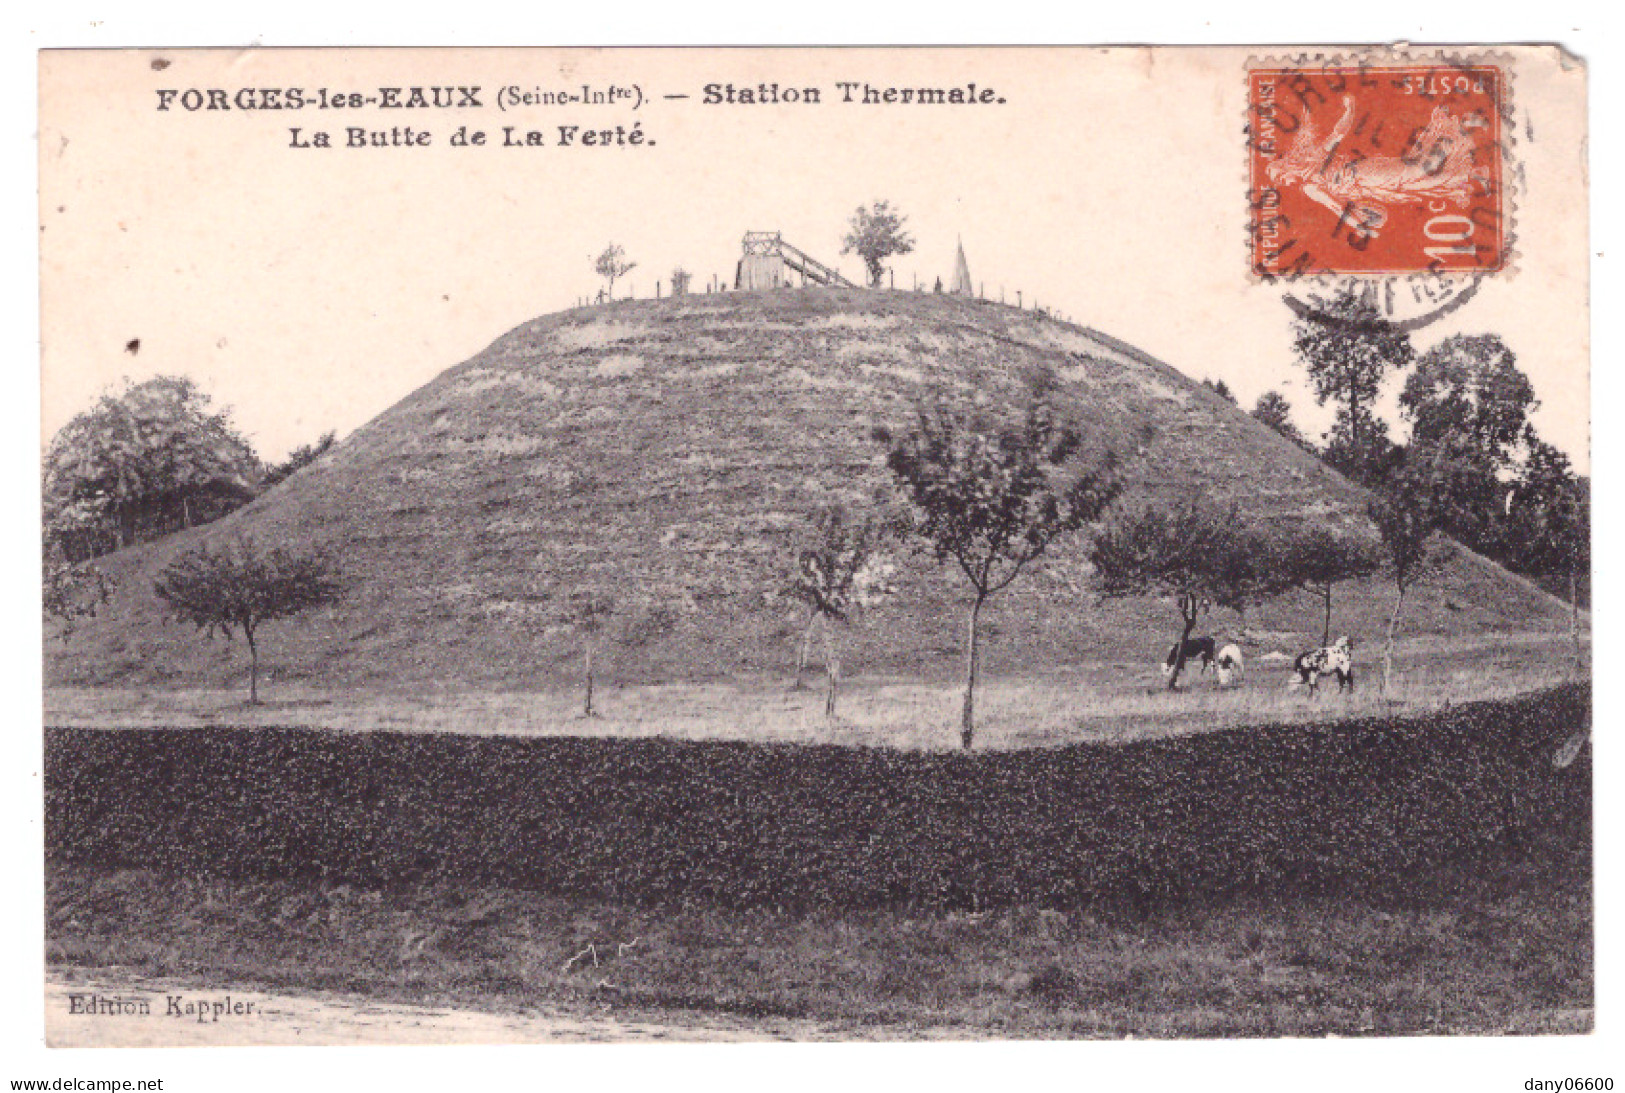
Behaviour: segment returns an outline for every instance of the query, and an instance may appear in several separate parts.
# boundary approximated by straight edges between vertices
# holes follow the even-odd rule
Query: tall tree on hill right
[[[1294,349],[1307,370],[1317,403],[1335,402],[1336,416],[1322,458],[1355,481],[1370,485],[1380,480],[1394,462],[1395,449],[1385,422],[1374,414],[1374,405],[1388,372],[1408,366],[1415,355],[1408,334],[1389,323],[1365,296],[1352,288],[1315,301],[1314,312],[1302,314],[1293,322]]]
[[[849,222],[849,230],[843,241],[841,255],[855,253],[864,261],[868,275],[870,287],[881,288],[885,275],[885,260],[889,257],[908,254],[913,251],[915,240],[905,229],[907,218],[884,200],[876,200],[870,207],[859,206]]]
[[[980,615],[988,600],[1013,582],[1058,539],[1097,521],[1121,490],[1115,452],[1088,448],[1078,428],[1063,420],[1050,401],[1048,384],[1032,383],[1018,418],[979,408],[965,409],[940,397],[917,406],[914,424],[906,430],[876,429],[875,438],[886,447],[888,467],[913,505],[913,532],[926,541],[939,562],[957,567],[971,587],[966,644],[966,682],[960,726],[962,748],[970,750],[974,736],[974,699],[979,667]]]
[[[1508,347],[1496,335],[1454,335],[1420,355],[1399,396],[1401,414],[1412,425],[1407,461],[1422,461],[1436,478],[1439,506],[1436,514],[1443,531],[1471,548],[1508,561],[1513,568],[1528,569],[1507,547],[1508,484],[1518,467],[1518,453],[1530,431],[1527,419],[1537,404],[1531,384]]]

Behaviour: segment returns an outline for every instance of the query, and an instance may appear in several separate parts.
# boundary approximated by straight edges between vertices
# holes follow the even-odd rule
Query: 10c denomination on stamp
[[[1506,74],[1495,65],[1434,63],[1386,66],[1318,66],[1255,68],[1248,73],[1251,266],[1257,276],[1282,277],[1330,274],[1484,274],[1504,268],[1509,248],[1505,147],[1502,139]]]

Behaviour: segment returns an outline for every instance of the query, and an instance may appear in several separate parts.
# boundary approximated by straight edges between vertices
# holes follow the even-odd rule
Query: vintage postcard
[[[45,50],[39,57],[39,237],[42,291],[45,1031],[54,1047],[646,1041],[1575,1036],[1593,1031],[1587,67],[1558,45],[1306,45],[1288,47]]]

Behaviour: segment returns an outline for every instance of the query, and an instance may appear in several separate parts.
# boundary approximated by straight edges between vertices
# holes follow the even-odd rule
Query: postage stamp
[[[1492,64],[1431,63],[1390,65],[1261,67],[1248,72],[1251,267],[1255,274],[1272,278],[1327,274],[1382,275],[1422,273],[1469,276],[1501,270],[1507,261],[1509,239],[1503,131],[1506,85],[1503,68]]]

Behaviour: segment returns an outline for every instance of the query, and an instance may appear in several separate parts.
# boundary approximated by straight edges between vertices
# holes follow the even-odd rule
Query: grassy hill
[[[1050,369],[1090,440],[1130,456],[1131,496],[1174,500],[1195,491],[1265,521],[1364,526],[1362,491],[1184,374],[1100,333],[1003,306],[942,296],[807,288],[779,293],[707,295],[570,310],[524,324],[398,403],[307,468],[224,520],[103,559],[120,584],[111,604],[64,642],[47,638],[46,681],[58,684],[230,684],[242,678],[242,651],[164,620],[151,580],[179,550],[241,532],[264,544],[320,544],[339,561],[348,594],[341,605],[266,628],[262,656],[276,678],[324,686],[427,684],[519,690],[552,686],[576,673],[579,643],[564,606],[570,593],[592,587],[618,599],[607,672],[625,681],[714,680],[784,672],[793,664],[803,610],[782,595],[793,537],[813,509],[835,498],[862,504],[891,485],[872,428],[907,421],[909,397],[927,382],[968,399],[1009,400],[1034,368]],[[1168,646],[1174,613],[1158,600],[1097,603],[1079,550],[1063,546],[990,605],[986,669],[999,676],[1109,660],[1152,661]],[[900,595],[845,635],[847,672],[946,680],[958,672],[964,587],[924,555],[900,557]],[[1451,637],[1565,628],[1565,607],[1530,584],[1463,550],[1411,603],[1407,630]],[[1315,604],[1290,595],[1249,615],[1257,650],[1319,639]],[[1391,592],[1378,581],[1343,592],[1333,626],[1372,643],[1381,636]],[[1235,634],[1240,620],[1216,610],[1209,629]]]

